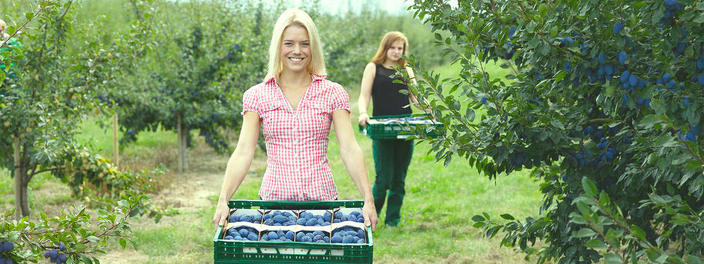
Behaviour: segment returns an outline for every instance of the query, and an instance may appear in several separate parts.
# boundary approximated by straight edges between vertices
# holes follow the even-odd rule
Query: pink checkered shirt
[[[337,198],[337,191],[327,157],[328,142],[333,111],[343,109],[350,111],[348,94],[341,85],[325,79],[325,75],[312,75],[312,82],[299,103],[297,109],[293,110],[274,78],[250,88],[244,93],[243,114],[248,111],[253,112],[259,115],[267,150],[267,166],[259,193],[260,197],[264,200],[333,200]]]

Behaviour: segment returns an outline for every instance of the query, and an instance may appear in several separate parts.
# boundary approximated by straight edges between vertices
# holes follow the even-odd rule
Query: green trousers
[[[386,211],[385,224],[391,226],[397,226],[400,220],[400,212],[405,192],[405,179],[408,167],[410,163],[413,151],[413,140],[373,140],[373,156],[375,164],[376,177],[372,191],[374,197],[377,214],[381,211],[387,198],[388,192],[388,206]]]

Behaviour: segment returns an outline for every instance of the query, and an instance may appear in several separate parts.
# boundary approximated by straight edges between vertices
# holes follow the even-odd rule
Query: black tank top
[[[392,78],[389,77],[394,74],[396,70],[388,69],[379,64],[376,64],[376,72],[372,87],[373,112],[373,116],[398,115],[409,114],[413,113],[409,106],[409,95],[399,92],[402,90],[406,90],[408,89],[406,84],[398,83],[394,83]],[[394,79],[401,79],[400,76]]]

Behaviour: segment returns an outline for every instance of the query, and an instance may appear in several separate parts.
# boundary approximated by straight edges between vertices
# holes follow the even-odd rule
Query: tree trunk
[[[28,182],[26,172],[28,171],[23,167],[23,163],[21,162],[20,147],[20,141],[19,137],[13,137],[13,154],[15,173],[14,172],[15,188],[15,202],[16,212],[15,212],[17,219],[24,217],[29,217],[30,213],[28,202]]]

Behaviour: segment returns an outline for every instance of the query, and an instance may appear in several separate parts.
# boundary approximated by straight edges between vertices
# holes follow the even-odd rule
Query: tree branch
[[[2,42],[0,42],[0,47],[5,46],[8,41],[13,38],[27,26],[36,16],[44,10],[46,8],[40,5],[37,11],[34,12],[32,19],[29,19],[24,22],[20,27],[15,30],[12,35],[5,40],[2,40]]]

